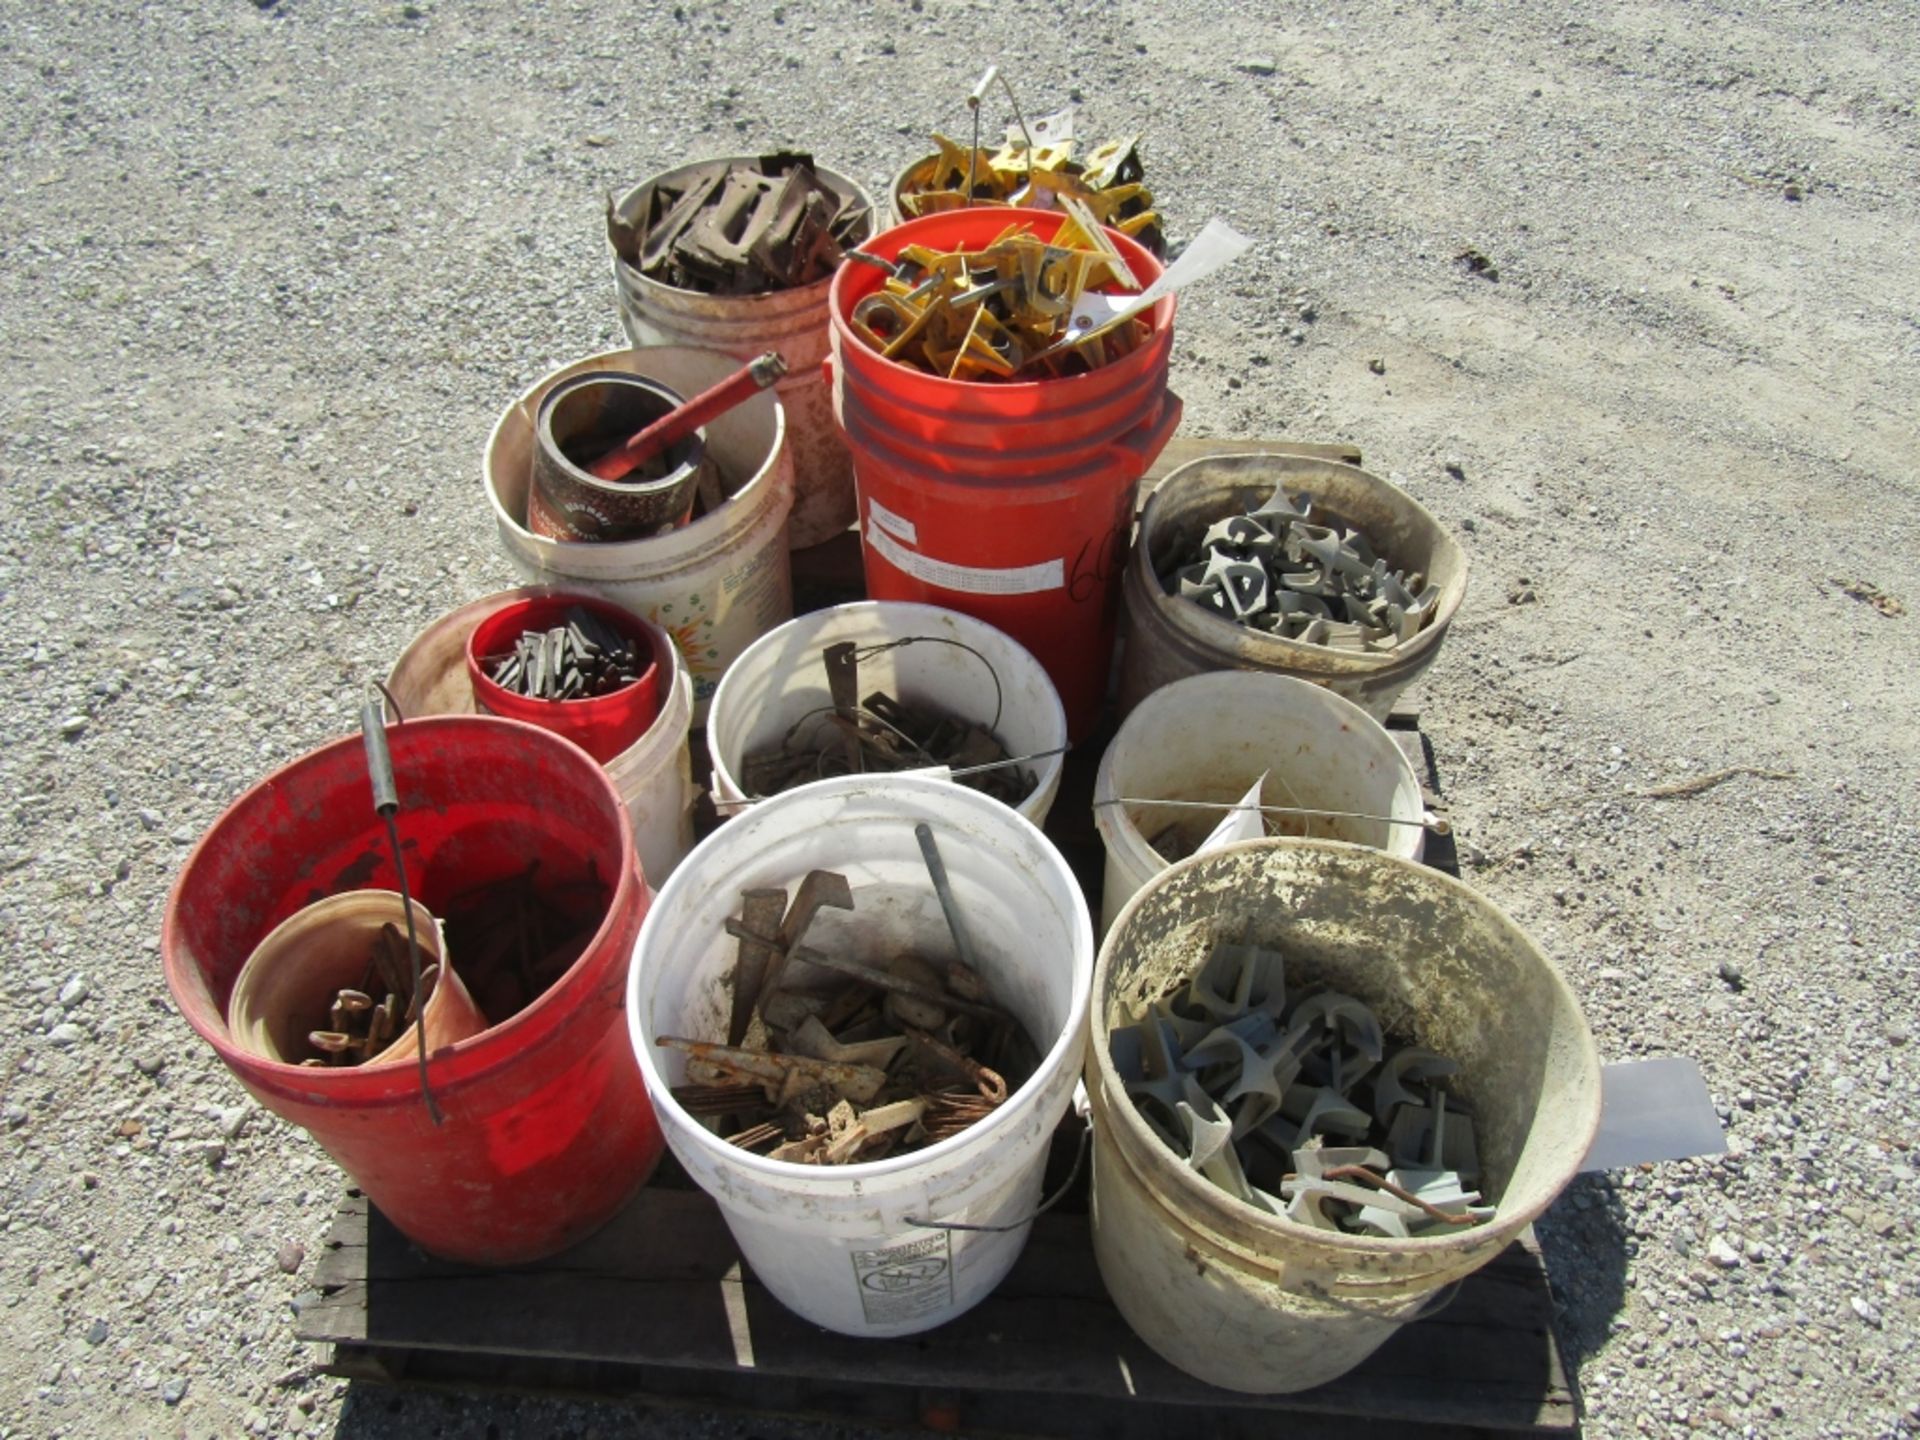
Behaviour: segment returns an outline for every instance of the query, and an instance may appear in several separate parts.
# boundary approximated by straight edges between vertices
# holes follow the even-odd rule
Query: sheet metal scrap
[[[1144,315],[1084,332],[1071,327],[1072,311],[1085,290],[1139,291],[1141,284],[1095,218],[1069,198],[1068,217],[1048,242],[1040,240],[1028,224],[1015,222],[981,249],[940,251],[921,245],[906,245],[881,288],[858,301],[851,312],[852,327],[870,347],[896,362],[950,379],[975,381],[1032,380],[1080,374],[1107,364],[1137,347],[1152,331]]]
[[[306,1039],[317,1054],[299,1062],[306,1067],[329,1067],[361,1064],[385,1050],[418,1016],[423,997],[430,997],[441,967],[429,963],[422,972],[419,992],[413,990],[407,944],[398,927],[388,922],[375,937],[360,986],[339,989],[329,1007],[327,1029],[311,1031]]]
[[[1196,1171],[1245,1202],[1315,1228],[1407,1238],[1483,1222],[1495,1213],[1469,1185],[1480,1178],[1471,1115],[1445,1085],[1460,1067],[1429,1049],[1392,1043],[1369,1008],[1353,997],[1328,990],[1287,997],[1282,954],[1254,946],[1221,943],[1186,985],[1156,1001],[1135,1024],[1112,1030],[1109,1051],[1128,1093],[1148,1126]]]
[[[899,205],[909,219],[968,207],[971,176],[971,203],[1046,209],[1061,209],[1061,196],[1082,201],[1100,222],[1134,238],[1157,256],[1165,256],[1166,243],[1160,216],[1144,180],[1138,137],[1122,137],[1092,149],[1083,162],[1075,160],[1073,139],[1028,148],[1014,139],[998,151],[966,147],[935,133],[935,152],[905,174],[898,190]]]
[[[511,653],[485,658],[482,662],[490,679],[508,691],[535,698],[558,701],[604,696],[638,681],[646,668],[637,642],[582,606],[571,606],[563,624],[544,631],[527,631],[519,636]]]
[[[814,910],[806,902],[807,889],[833,903],[850,894],[843,876],[818,870],[807,877],[790,907],[782,890],[743,891],[743,910],[725,926],[741,944],[731,1015],[750,1017],[744,1038],[728,1046],[663,1035],[658,1044],[687,1053],[687,1080],[671,1092],[689,1112],[711,1120],[730,1142],[774,1158],[808,1164],[860,1163],[939,1142],[991,1115],[1038,1061],[1020,1025],[993,1002],[978,974],[961,963],[901,953],[876,966],[798,943]],[[776,931],[760,929],[784,907],[787,921]],[[746,959],[754,951],[770,957],[757,975]],[[744,997],[739,987],[758,985],[758,993]]]
[[[1383,652],[1409,641],[1433,619],[1439,592],[1420,572],[1392,569],[1361,532],[1330,517],[1318,524],[1307,498],[1289,499],[1279,487],[1264,504],[1246,513],[1227,516],[1207,529],[1197,549],[1184,552],[1158,576],[1166,593],[1187,598],[1232,622],[1292,640],[1350,651]]]
[[[925,704],[905,704],[884,691],[875,691],[858,703],[857,650],[851,642],[841,642],[822,649],[831,704],[800,717],[777,744],[745,755],[741,778],[748,796],[760,799],[815,780],[856,773],[885,773],[941,765],[958,772],[993,767],[955,776],[955,780],[1012,806],[1018,806],[1038,783],[1030,768],[1006,763],[1012,758],[992,729],[998,717],[985,726]]]
[[[782,152],[743,162],[716,162],[686,170],[670,183],[657,183],[642,192],[635,203],[617,210],[610,200],[607,220],[610,241],[620,258],[649,278],[677,288],[718,295],[757,294],[811,284],[830,276],[848,250],[869,237],[871,211],[856,195],[840,193],[814,169],[810,155]]]

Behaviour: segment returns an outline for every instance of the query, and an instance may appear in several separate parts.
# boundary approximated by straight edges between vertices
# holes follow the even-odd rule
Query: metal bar
[[[1451,834],[1450,822],[1429,813],[1417,821],[1398,817],[1304,807],[1299,807],[1127,797],[1117,797],[1094,802],[1096,807],[1107,807],[1119,805],[1194,809],[1219,812],[1254,810],[1263,814],[1331,818],[1352,818],[1393,825],[1412,826],[1432,831],[1436,835]]]

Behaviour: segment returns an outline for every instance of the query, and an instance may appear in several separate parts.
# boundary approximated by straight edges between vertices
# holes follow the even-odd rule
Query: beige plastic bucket
[[[654,723],[628,748],[603,765],[628,811],[643,875],[657,889],[692,847],[694,791],[689,735],[693,712],[692,681],[684,660],[677,653],[673,679]],[[396,662],[385,683],[402,716],[411,719],[429,715],[479,713],[464,660],[468,637],[484,618],[514,601],[554,593],[552,587],[524,587],[480,598],[436,619],[418,634]]]
[[[915,637],[932,637],[860,661],[861,697],[881,689],[907,704],[925,703],[995,729],[1013,757],[1063,749],[1067,742],[1065,713],[1049,676],[1029,651],[998,629],[955,611],[908,602],[865,601],[848,604],[797,618],[756,642],[731,668],[717,693],[706,730],[715,798],[722,815],[734,814],[746,794],[740,777],[747,754],[779,743],[797,721],[831,703],[820,655],[824,646],[848,640],[866,648]],[[1064,757],[1054,753],[1024,766],[1036,777],[1035,787],[1015,808],[1036,825],[1042,825],[1059,789]]]
[[[1087,1077],[1094,1132],[1092,1220],[1096,1259],[1115,1305],[1144,1342],[1177,1367],[1208,1383],[1248,1393],[1289,1393],[1325,1383],[1357,1365],[1456,1281],[1489,1262],[1546,1208],[1579,1168],[1597,1129],[1601,1105],[1600,1065],[1590,1032],[1564,979],[1524,932],[1490,901],[1438,871],[1364,847],[1336,842],[1276,839],[1244,842],[1182,862],[1153,879],[1123,910],[1095,965]],[[1485,1192],[1498,1211],[1487,1224],[1440,1236],[1394,1239],[1317,1231],[1236,1200],[1183,1163],[1142,1120],[1110,1062],[1110,1032],[1193,972],[1219,940],[1266,945],[1286,953],[1288,989],[1323,981],[1370,1004],[1386,1028],[1457,1060],[1463,1068],[1454,1086],[1473,1114]]]
[[[776,387],[787,416],[796,485],[788,544],[797,549],[817,544],[848,528],[856,517],[856,502],[850,459],[834,418],[821,363],[828,352],[828,292],[831,276],[802,287],[756,295],[711,295],[667,285],[645,276],[610,251],[622,326],[634,345],[686,345],[721,351],[741,363],[774,349],[787,361],[788,374]],[[617,214],[630,220],[653,187],[713,161],[704,159],[656,175],[630,190],[616,205]],[[816,164],[815,173],[832,188],[872,204],[865,191],[848,177]],[[752,160],[753,156],[719,157],[719,163]]]
[[[708,452],[736,488],[720,508],[664,535],[647,539],[598,543],[558,541],[534,534],[525,523],[535,418],[541,400],[552,387],[575,374],[598,369],[622,370],[655,379],[690,398],[738,368],[728,357],[712,351],[673,347],[654,347],[589,356],[545,377],[506,408],[491,434],[483,460],[483,482],[508,558],[524,580],[602,595],[666,629],[685,660],[693,681],[694,724],[700,724],[722,672],[755,638],[792,617],[792,592],[786,533],[793,487],[784,416],[775,395],[764,392],[706,426]]]
[[[1169,863],[1147,838],[1173,825],[1190,854],[1226,816],[1219,811],[1114,804],[1115,799],[1182,800],[1228,804],[1239,801],[1265,772],[1265,804],[1350,813],[1342,816],[1273,816],[1268,833],[1349,841],[1416,861],[1424,850],[1423,805],[1418,779],[1404,753],[1378,721],[1329,690],[1281,675],[1227,671],[1181,679],[1152,694],[1129,714],[1104,754],[1096,776],[1094,818],[1106,848],[1101,924],[1104,935],[1127,900]]]
[[[1125,647],[1118,700],[1123,715],[1159,688],[1186,675],[1229,669],[1278,672],[1326,687],[1383,721],[1397,697],[1435,662],[1451,621],[1465,597],[1468,573],[1467,555],[1435,517],[1399,488],[1357,467],[1315,457],[1247,454],[1200,458],[1170,471],[1146,505],[1122,583]],[[1440,590],[1433,620],[1410,640],[1385,653],[1357,653],[1286,639],[1241,626],[1163,589],[1157,575],[1176,555],[1197,552],[1202,534],[1213,522],[1264,503],[1278,483],[1292,496],[1306,494],[1314,508],[1358,528],[1393,568],[1420,571]]]

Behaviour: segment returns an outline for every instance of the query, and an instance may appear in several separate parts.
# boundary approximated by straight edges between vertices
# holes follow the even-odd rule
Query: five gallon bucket
[[[1266,815],[1266,833],[1350,841],[1418,860],[1424,846],[1423,805],[1418,780],[1408,759],[1378,721],[1328,690],[1280,675],[1226,671],[1193,676],[1161,688],[1132,710],[1102,758],[1095,783],[1095,821],[1106,847],[1101,932],[1109,930],[1122,907],[1153,876],[1196,850],[1226,816],[1217,806],[1238,803],[1264,774],[1264,804],[1333,814]],[[1217,808],[1117,804],[1121,800],[1202,802]]]
[[[374,812],[362,739],[341,739],[290,763],[247,792],[218,818],[188,858],[168,900],[161,949],[171,994],[185,1017],[261,1104],[310,1133],[382,1212],[423,1249],[449,1259],[490,1266],[529,1262],[565,1248],[609,1219],[651,1172],[661,1149],[660,1131],[618,1020],[627,964],[650,897],[636,866],[626,811],[603,771],[575,746],[533,726],[491,717],[434,717],[390,725],[388,736],[401,803],[397,819],[412,896],[441,918],[477,888],[521,874],[533,861],[550,884],[595,880],[611,893],[607,914],[578,960],[532,1003],[500,1024],[430,1056],[429,1083],[445,1122],[434,1124],[412,1065],[315,1069],[263,1059],[236,1044],[225,1022],[230,991],[249,954],[282,920],[315,901],[346,890],[398,889],[385,827]]]
[[[1026,646],[1052,675],[1076,739],[1092,728],[1104,698],[1137,483],[1177,427],[1182,403],[1166,388],[1175,299],[1164,297],[1149,312],[1153,334],[1134,351],[1082,376],[1020,383],[955,382],[884,359],[849,328],[853,307],[885,281],[883,269],[849,263],[833,279],[831,301],[833,401],[855,463],[868,594],[873,598],[921,601],[951,607],[993,624]],[[1011,224],[1030,225],[1044,240],[1062,223],[1058,213],[983,207],[928,216],[889,230],[862,248],[891,261],[908,245],[982,248]],[[1146,250],[1124,236],[1107,232],[1145,286],[1162,268]]]
[[[1434,517],[1401,489],[1357,467],[1311,457],[1248,454],[1202,458],[1176,468],[1158,485],[1143,511],[1138,541],[1125,567],[1125,644],[1119,689],[1122,714],[1166,684],[1187,675],[1226,669],[1261,670],[1289,674],[1333,690],[1383,721],[1397,697],[1435,662],[1452,618],[1465,598],[1468,570],[1466,553]],[[1157,575],[1199,550],[1204,531],[1223,518],[1260,506],[1280,485],[1290,497],[1307,496],[1316,512],[1358,528],[1391,568],[1421,572],[1439,591],[1433,618],[1411,639],[1386,652],[1347,651],[1280,637],[1236,624],[1177,594],[1167,594]]]
[[[793,496],[784,415],[772,392],[756,396],[705,426],[707,456],[717,464],[730,495],[719,508],[656,538],[613,542],[568,542],[537,535],[527,526],[527,501],[537,408],[549,389],[575,375],[595,370],[620,370],[657,380],[689,398],[737,370],[736,361],[712,351],[660,347],[591,356],[550,374],[506,408],[491,434],[483,462],[483,481],[507,557],[524,579],[598,594],[662,626],[674,640],[693,677],[695,724],[699,722],[724,669],[754,639],[793,615],[786,528]]]
[[[988,1294],[1018,1258],[1038,1203],[1049,1142],[1070,1101],[1083,1051],[1092,941],[1086,904],[1063,858],[1030,822],[989,797],[931,778],[890,776],[837,778],[779,795],[749,809],[702,842],[661,892],[642,930],[626,1002],[632,1047],[658,1104],[669,1145],[691,1178],[716,1201],[754,1275],[786,1306],[811,1322],[852,1336],[894,1336],[926,1330],[960,1315]],[[928,1148],[872,1162],[837,1167],[776,1161],[730,1144],[681,1108],[668,1089],[684,1077],[683,1055],[657,1047],[659,1036],[724,1039],[737,943],[722,928],[747,888],[794,887],[813,868],[837,871],[849,880],[856,909],[820,911],[807,933],[807,946],[875,964],[903,951],[950,958],[956,954],[914,835],[920,821],[932,827],[990,993],[1023,1023],[1042,1058],[1034,1074],[984,1121]],[[1005,1234],[940,1228],[944,1224],[1015,1227]]]
[[[672,674],[657,718],[628,748],[605,763],[605,770],[627,808],[643,876],[652,885],[661,885],[692,846],[694,796],[688,735],[693,714],[692,681],[685,662],[675,651]],[[516,602],[563,593],[545,587],[525,587],[480,598],[442,616],[421,631],[397,660],[385,684],[402,715],[410,720],[432,715],[477,713],[477,707],[465,658],[468,638],[483,619]]]
[[[1059,787],[1063,755],[1067,731],[1061,703],[1046,672],[1026,649],[995,628],[952,610],[907,602],[856,602],[797,618],[754,643],[732,666],[716,694],[707,729],[715,797],[722,815],[732,814],[747,796],[742,778],[745,758],[765,748],[778,748],[786,736],[815,730],[832,708],[821,652],[828,645],[848,641],[872,652],[859,660],[860,697],[881,690],[907,705],[925,705],[991,729],[1012,757],[1041,755],[1022,766],[1037,782],[1016,808],[1036,825],[1043,824]]]
[[[1094,1120],[1093,1239],[1100,1272],[1117,1307],[1142,1340],[1173,1364],[1207,1383],[1250,1393],[1287,1393],[1326,1383],[1361,1362],[1405,1323],[1444,1300],[1443,1289],[1491,1260],[1546,1208],[1577,1171],[1597,1130],[1601,1101],[1600,1067],[1591,1035],[1564,980],[1524,932],[1488,900],[1440,872],[1375,850],[1331,841],[1260,840],[1193,857],[1154,878],[1121,913],[1095,968],[1088,1075]],[[1441,1235],[1398,1239],[1316,1230],[1234,1199],[1175,1155],[1140,1116],[1110,1060],[1110,1032],[1197,970],[1216,942],[1255,944],[1284,952],[1288,992],[1322,983],[1367,1003],[1388,1029],[1459,1061],[1462,1071],[1449,1085],[1473,1113],[1484,1192],[1497,1209],[1488,1222]]]
[[[741,364],[769,350],[779,351],[788,364],[788,375],[776,387],[786,413],[795,489],[788,541],[795,549],[817,544],[848,528],[855,517],[854,483],[846,447],[835,424],[821,365],[828,347],[828,278],[796,288],[753,295],[713,295],[677,288],[646,277],[614,253],[612,260],[622,326],[634,345],[683,345],[723,352]],[[633,188],[615,207],[621,218],[632,220],[656,184],[671,183],[690,170],[717,162],[705,159],[658,175]],[[864,190],[846,176],[816,164],[813,171],[835,191],[868,200]],[[718,163],[731,163],[756,157],[723,157]]]

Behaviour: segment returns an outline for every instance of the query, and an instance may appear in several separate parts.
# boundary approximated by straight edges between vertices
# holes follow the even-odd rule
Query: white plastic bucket
[[[737,362],[717,352],[675,347],[654,347],[589,356],[545,377],[504,411],[487,444],[482,467],[485,487],[507,556],[524,580],[599,594],[662,626],[673,639],[692,673],[695,724],[700,723],[722,672],[754,639],[792,616],[792,600],[786,529],[794,491],[783,411],[772,392],[763,392],[706,426],[708,452],[736,488],[720,508],[660,537],[616,542],[564,542],[537,535],[525,525],[535,416],[544,394],[563,380],[590,369],[622,370],[657,380],[689,398],[735,371]]]
[[[1111,804],[1117,798],[1153,800],[1177,799],[1220,804],[1238,802],[1265,771],[1264,804],[1349,812],[1348,817],[1269,817],[1277,834],[1355,842],[1415,861],[1424,851],[1423,804],[1418,780],[1408,759],[1382,725],[1353,703],[1306,681],[1268,673],[1225,671],[1193,676],[1166,685],[1136,706],[1108,746],[1095,777],[1095,821],[1106,847],[1101,926],[1104,935],[1131,896],[1170,864],[1147,839],[1174,824],[1192,849],[1226,816],[1218,811]],[[1407,824],[1351,818],[1362,815],[1387,817]]]
[[[820,652],[827,645],[847,640],[864,647],[917,637],[935,637],[860,660],[860,696],[882,689],[907,705],[925,703],[994,729],[1012,756],[1032,755],[1066,746],[1066,720],[1059,696],[1042,665],[1023,646],[993,626],[951,610],[918,603],[869,601],[847,604],[799,617],[755,641],[730,668],[716,693],[706,729],[715,798],[724,816],[748,797],[740,779],[746,755],[778,744],[797,721],[831,703]],[[1043,824],[1059,787],[1064,757],[1056,753],[1023,766],[1036,777],[1035,789],[1015,808],[1036,825]]]
[[[693,846],[693,787],[689,735],[693,711],[693,685],[686,664],[677,651],[673,680],[656,720],[629,748],[603,765],[631,816],[636,848],[646,880],[657,889]],[[514,601],[553,592],[548,587],[525,587],[483,597],[442,616],[421,631],[398,659],[385,683],[402,715],[411,720],[426,715],[478,713],[465,663],[466,640],[482,619]]]
[[[874,1338],[917,1333],[955,1318],[986,1296],[1018,1259],[1038,1205],[1049,1142],[1071,1099],[1083,1053],[1093,945],[1086,903],[1065,860],[1029,821],[978,792],[920,776],[833,779],[776,796],[745,811],[702,842],[655,898],[638,940],[628,988],[629,1033],[668,1144],[686,1171],[718,1204],[745,1259],[776,1299],[804,1318],[842,1334]],[[905,1155],[849,1166],[811,1166],[769,1159],[729,1144],[686,1112],[669,1092],[684,1076],[684,1055],[655,1045],[662,1034],[712,1041],[727,1032],[736,944],[722,929],[746,889],[777,885],[792,891],[808,871],[823,867],[847,876],[857,909],[821,911],[807,933],[808,946],[876,964],[904,949],[944,959],[956,955],[914,835],[919,821],[932,826],[977,958],[996,1000],[1020,1019],[1043,1056],[1036,1070],[989,1118],[948,1140]],[[1006,1233],[955,1232],[928,1222],[1017,1226]],[[795,972],[790,984],[821,979]]]

